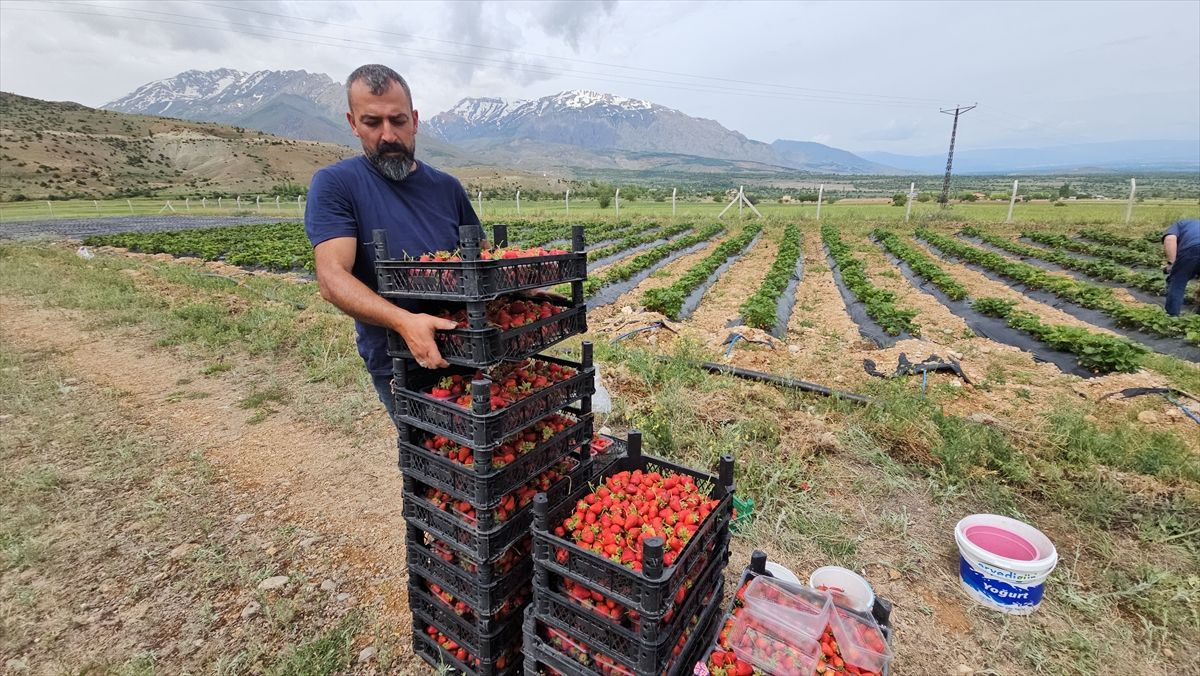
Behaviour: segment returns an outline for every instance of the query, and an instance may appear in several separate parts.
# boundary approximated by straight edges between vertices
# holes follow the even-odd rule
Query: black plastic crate
[[[531,675],[551,673],[544,669],[549,668],[564,676],[679,676],[691,675],[701,651],[711,642],[721,608],[724,580],[720,579],[709,601],[705,603],[696,623],[687,629],[690,633],[678,655],[672,657],[673,645],[663,662],[650,669],[640,669],[603,654],[597,654],[590,646],[582,645],[582,655],[571,656],[562,652],[543,639],[539,632],[541,628],[550,626],[540,620],[532,607],[526,609],[524,629],[524,643],[525,673]]]
[[[572,226],[572,251],[564,254],[524,258],[485,260],[481,258],[480,244],[482,229],[478,226],[460,226],[459,261],[425,262],[418,260],[399,260],[391,257],[384,231],[376,230],[374,234],[375,269],[379,294],[387,298],[469,301],[491,300],[503,294],[585,280],[588,273],[583,230],[582,226]],[[502,226],[496,225],[496,240],[498,244],[505,242],[508,236],[499,234]]]
[[[476,367],[487,367],[500,361],[519,359],[534,355],[570,337],[587,332],[586,307],[581,301],[573,306],[571,300],[546,298],[550,302],[565,308],[562,312],[520,327],[504,330],[494,326],[477,328],[464,328],[435,331],[435,342],[442,357],[451,364]],[[403,337],[396,332],[388,330],[388,356],[410,359],[414,358]]]
[[[527,552],[528,540],[520,541],[491,561],[477,561],[458,553],[443,543],[437,543],[421,529],[409,526],[406,553],[409,572],[429,581],[434,582],[456,598],[469,605],[475,613],[481,615],[497,615],[513,597],[521,592],[531,579],[532,560]]]
[[[484,619],[466,620],[427,593],[410,584],[408,588],[410,609],[415,617],[419,617],[456,641],[470,653],[482,660],[498,658],[503,649],[515,643],[520,643],[523,617],[522,612],[515,612],[503,620],[490,620]]]
[[[733,460],[728,456],[722,457],[718,476],[713,476],[641,453],[641,434],[630,429],[627,442],[627,455],[609,464],[602,474],[595,474],[591,484],[599,484],[604,479],[621,471],[654,468],[693,477],[701,484],[707,483],[711,486],[710,497],[721,501],[703,522],[671,566],[664,566],[662,560],[663,538],[647,538],[643,544],[643,570],[639,572],[613,562],[554,534],[553,529],[571,514],[577,502],[592,490],[589,486],[578,490],[556,507],[540,497],[535,498],[534,520],[532,529],[534,540],[533,555],[540,570],[562,576],[605,595],[648,618],[661,618],[692,564],[727,535],[732,514],[733,480]]]
[[[761,575],[773,577],[766,567],[768,558],[766,553],[755,549],[751,555],[750,565],[744,569],[724,611],[716,620],[716,629],[710,642],[703,650],[698,659],[706,662],[710,656],[720,645],[720,634],[733,619],[733,613],[737,602],[736,595],[750,580]],[[877,622],[887,642],[891,644],[891,616],[893,605],[889,600],[876,596],[875,603],[871,614]],[[882,671],[882,676],[889,676],[890,666]]]
[[[522,673],[523,659],[519,644],[513,645],[506,655],[490,660],[479,660],[478,664],[469,665],[439,646],[434,638],[424,633],[424,626],[416,626],[420,619],[414,615],[413,644],[414,653],[440,673],[459,674],[466,676],[509,676]]]
[[[532,585],[528,584],[521,588],[506,601],[496,613],[490,614],[478,613],[463,601],[459,600],[435,582],[426,580],[417,573],[409,571],[409,588],[415,587],[422,596],[423,602],[431,602],[445,612],[454,614],[465,626],[469,626],[482,635],[490,635],[503,623],[521,614],[532,600]]]
[[[568,455],[581,444],[591,441],[593,433],[593,416],[577,409],[565,408],[560,413],[574,415],[577,422],[501,468],[493,468],[493,454],[497,447],[472,449],[472,465],[467,465],[437,454],[422,445],[436,434],[402,422],[399,447],[399,463],[402,472],[426,484],[445,491],[455,497],[485,507],[494,505],[505,495],[515,490],[542,470]],[[501,441],[501,445],[512,440],[510,436]]]
[[[475,371],[466,367],[454,367],[438,370],[417,369],[409,372],[407,360],[394,360],[395,374],[393,386],[397,415],[401,421],[437,434],[441,434],[457,442],[477,449],[495,447],[510,435],[527,427],[543,417],[559,410],[576,401],[582,401],[581,410],[590,413],[590,398],[594,391],[595,370],[592,364],[592,344],[585,341],[582,345],[582,361],[578,362],[542,355],[535,359],[575,370],[574,376],[544,388],[535,394],[495,411],[490,411],[490,380],[476,380],[471,383],[472,409],[467,409],[449,401],[438,399],[425,391],[446,375],[457,373],[472,377]]]
[[[694,585],[684,596],[681,603],[669,606],[676,611],[669,621],[644,617],[636,623],[636,628],[627,627],[590,609],[577,604],[558,593],[542,588],[535,581],[533,611],[537,619],[564,632],[588,645],[593,649],[643,671],[655,668],[667,659],[684,631],[696,625],[695,619],[704,609],[705,598],[711,600],[710,594],[722,586],[724,569],[729,557],[726,540],[723,548],[694,579]]]
[[[406,521],[438,538],[459,552],[480,560],[488,560],[505,550],[519,539],[528,535],[528,530],[533,518],[533,504],[529,503],[510,514],[507,520],[498,522],[495,507],[476,508],[476,518],[473,523],[463,515],[442,509],[424,497],[424,484],[406,476],[404,484],[403,511]],[[585,485],[591,476],[591,462],[586,443],[577,447],[569,459],[576,464],[544,493],[552,504],[557,504],[574,489]]]

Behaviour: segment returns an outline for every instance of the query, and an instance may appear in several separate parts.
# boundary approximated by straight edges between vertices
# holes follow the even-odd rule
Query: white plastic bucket
[[[989,514],[975,514],[961,519],[955,527],[955,538],[960,554],[960,579],[969,596],[980,604],[1006,613],[1022,615],[1032,613],[1042,601],[1045,581],[1057,564],[1057,552],[1052,542],[1038,529],[1012,518]]]
[[[867,613],[871,612],[874,605],[875,595],[870,585],[864,578],[850,570],[837,566],[826,566],[814,570],[809,579],[809,586],[816,589],[826,588],[833,596],[834,602],[854,610]]]

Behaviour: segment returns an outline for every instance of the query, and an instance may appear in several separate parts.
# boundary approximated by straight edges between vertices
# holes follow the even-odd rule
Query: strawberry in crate
[[[534,425],[510,437],[493,452],[492,467],[498,469],[507,465],[536,448],[540,444],[547,441],[576,423],[574,419],[556,414],[541,420]],[[474,452],[470,447],[459,444],[442,435],[433,435],[421,442],[422,447],[439,455],[464,465],[470,466],[474,464]]]
[[[469,410],[472,406],[472,396],[469,391],[471,380],[487,379],[491,380],[490,393],[490,411],[499,410],[528,397],[556,383],[568,380],[577,374],[576,369],[552,362],[536,359],[525,359],[518,362],[505,362],[485,371],[479,369],[471,379],[461,376],[450,376],[449,380],[444,379],[428,392],[432,397],[449,401]]]
[[[635,470],[619,472],[605,479],[604,483],[578,501],[573,514],[553,530],[558,537],[569,538],[578,545],[635,571],[641,571],[644,539],[661,536],[664,540],[663,565],[671,566],[704,521],[720,501],[708,497],[689,475]],[[564,549],[555,555],[561,559],[567,555]]]

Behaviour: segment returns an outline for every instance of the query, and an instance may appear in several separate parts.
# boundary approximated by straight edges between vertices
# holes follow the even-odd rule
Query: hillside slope
[[[289,139],[232,126],[99,110],[68,102],[49,102],[0,91],[0,201],[18,198],[43,199],[49,196],[99,197],[157,193],[174,194],[249,193],[269,191],[273,186],[289,182],[306,185],[316,169],[361,151],[336,144]]]

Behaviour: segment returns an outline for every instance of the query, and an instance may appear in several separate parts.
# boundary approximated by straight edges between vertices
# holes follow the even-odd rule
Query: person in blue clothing
[[[321,169],[312,177],[305,216],[305,230],[313,247],[320,295],[356,320],[357,346],[381,400],[394,420],[395,410],[391,393],[392,365],[387,353],[386,328],[401,334],[422,368],[442,368],[447,366],[434,341],[435,330],[456,328],[455,322],[428,314],[429,307],[419,301],[393,303],[377,294],[377,281],[373,270],[374,258],[373,231],[385,230],[392,259],[458,248],[458,226],[480,223],[459,180],[415,158],[419,116],[406,80],[389,67],[373,64],[358,68],[347,78],[348,121],[353,134],[360,139],[364,154]]]
[[[1200,219],[1184,219],[1174,223],[1164,232],[1163,241],[1166,259],[1167,289],[1165,308],[1168,315],[1176,316],[1180,314],[1189,281],[1195,278],[1200,278]],[[1197,305],[1200,305],[1200,290],[1198,290]]]

